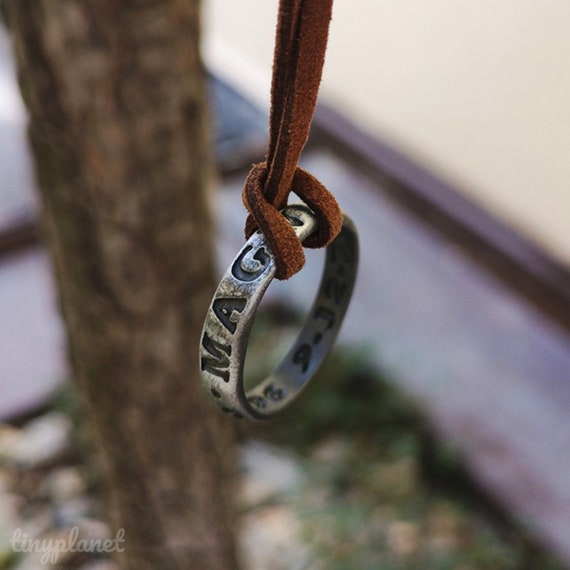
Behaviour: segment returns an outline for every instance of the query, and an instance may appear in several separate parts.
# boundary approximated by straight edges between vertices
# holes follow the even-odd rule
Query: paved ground
[[[33,195],[33,184],[31,164],[29,158],[25,133],[25,114],[16,83],[9,43],[4,29],[0,25],[0,231],[4,228],[21,220],[28,220],[30,213],[35,210],[35,201]]]
[[[44,251],[38,248],[28,250],[17,255],[1,258],[0,266],[0,419],[20,414],[41,405],[66,376],[63,332],[56,306],[53,283],[48,261]]]

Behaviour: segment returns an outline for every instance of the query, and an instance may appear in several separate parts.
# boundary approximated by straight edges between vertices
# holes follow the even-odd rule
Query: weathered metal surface
[[[345,216],[342,230],[338,237],[328,246],[323,274],[316,298],[292,347],[270,376],[246,393],[243,375],[249,335],[258,305],[275,274],[274,257],[263,235],[257,231],[244,245],[225,273],[216,291],[206,317],[200,344],[200,366],[205,389],[221,409],[236,416],[257,420],[268,419],[289,405],[316,372],[330,350],[340,328],[352,294],[358,265],[358,239],[353,223]],[[316,219],[310,209],[302,205],[286,207],[283,214],[290,222],[300,240],[304,240],[316,230]]]

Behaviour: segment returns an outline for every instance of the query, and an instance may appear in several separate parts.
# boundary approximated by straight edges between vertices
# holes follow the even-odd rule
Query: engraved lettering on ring
[[[293,356],[293,363],[301,365],[301,369],[303,373],[307,371],[308,367],[309,367],[312,354],[312,347],[308,344],[303,344],[298,347]]]
[[[293,227],[300,227],[303,225],[303,221],[298,217],[288,212],[284,212],[284,216],[290,223]]]
[[[341,281],[336,277],[332,275],[327,281],[324,288],[325,296],[328,298],[333,300],[336,305],[341,305],[347,286],[345,282]]]
[[[218,342],[214,340],[205,332],[202,341],[202,347],[212,356],[201,356],[201,369],[221,378],[225,382],[229,382],[229,356],[231,356],[231,345]]]
[[[263,410],[267,407],[267,403],[266,399],[260,396],[252,396],[248,398],[248,402],[254,406],[258,408]]]
[[[240,297],[220,297],[213,300],[212,308],[215,314],[224,327],[232,334],[235,332],[237,325],[237,319],[233,317],[233,312],[242,313],[247,303],[247,299]]]
[[[313,319],[319,319],[326,320],[327,324],[326,328],[329,329],[333,327],[335,323],[336,317],[335,312],[332,310],[322,306],[319,306],[316,310],[313,316]]]
[[[329,245],[330,251],[331,261],[334,263],[342,263],[351,264],[353,260],[351,243],[347,243],[348,239],[343,236],[339,235],[335,241]]]
[[[221,407],[222,411],[226,413],[234,416],[239,419],[241,419],[244,417],[243,414],[232,408],[225,407]]]
[[[272,383],[265,388],[263,393],[268,399],[275,402],[280,401],[285,397],[286,393],[283,389],[279,387]]]
[[[269,265],[270,260],[270,256],[264,246],[259,247],[255,253],[249,254],[253,248],[251,245],[244,248],[239,256],[237,257],[232,266],[232,273],[235,278],[244,282],[250,282],[255,280],[262,275]]]

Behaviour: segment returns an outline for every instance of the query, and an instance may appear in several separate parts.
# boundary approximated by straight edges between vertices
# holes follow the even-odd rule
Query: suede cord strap
[[[246,238],[259,228],[267,240],[275,257],[277,279],[287,279],[299,271],[305,263],[304,246],[314,248],[327,246],[339,233],[342,225],[342,213],[333,195],[311,174],[296,165],[307,140],[316,102],[324,61],[333,0],[280,0],[273,68],[268,149],[265,162],[254,165],[244,184],[242,197],[249,214],[245,228]],[[318,230],[301,244],[289,222],[279,211],[286,206],[289,192],[294,192],[313,210],[318,222]]]

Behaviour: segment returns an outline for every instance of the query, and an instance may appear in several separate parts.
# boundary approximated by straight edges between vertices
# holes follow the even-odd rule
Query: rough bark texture
[[[112,524],[126,531],[122,567],[136,569],[236,569],[229,496],[231,489],[233,424],[204,399],[197,374],[197,348],[202,320],[213,286],[211,234],[206,195],[211,170],[207,138],[205,86],[199,54],[199,0],[8,0],[4,6],[14,41],[22,91],[30,114],[30,133],[44,208],[45,228],[56,271],[75,375],[86,401],[109,489]]]

